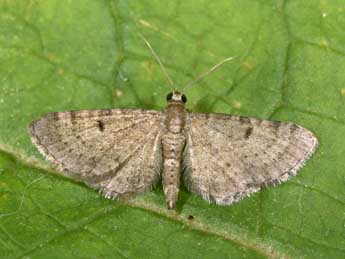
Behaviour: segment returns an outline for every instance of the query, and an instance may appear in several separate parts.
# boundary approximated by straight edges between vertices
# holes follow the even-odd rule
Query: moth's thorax
[[[166,107],[165,112],[165,124],[168,131],[174,133],[181,133],[184,128],[185,124],[185,110],[184,103],[181,101],[169,101]]]

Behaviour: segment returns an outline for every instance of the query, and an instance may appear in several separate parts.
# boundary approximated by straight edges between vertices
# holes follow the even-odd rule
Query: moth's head
[[[185,95],[177,91],[172,91],[174,92],[170,92],[166,97],[168,103],[173,102],[186,103],[187,101],[187,99]]]

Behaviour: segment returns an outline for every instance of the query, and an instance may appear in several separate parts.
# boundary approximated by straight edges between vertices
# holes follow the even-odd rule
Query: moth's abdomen
[[[185,145],[185,136],[181,133],[176,133],[168,132],[162,136],[163,166],[162,180],[164,193],[167,205],[169,209],[174,208],[178,197],[180,181],[181,164],[181,160],[183,149]]]

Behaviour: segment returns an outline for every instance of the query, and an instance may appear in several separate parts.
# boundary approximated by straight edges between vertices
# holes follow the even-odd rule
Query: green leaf
[[[252,258],[265,257],[342,258],[345,252],[345,174],[344,167],[345,145],[345,37],[343,31],[345,24],[345,10],[343,1],[265,1],[261,0],[185,1],[93,1],[89,0],[59,1],[0,1],[0,258],[87,258],[168,258]],[[141,108],[164,109],[165,97],[171,88],[138,33],[145,35],[160,57],[178,89],[225,57],[238,56],[236,60],[226,64],[200,83],[186,90],[188,109],[195,111],[219,112],[291,121],[311,129],[319,139],[320,145],[316,153],[296,177],[281,185],[264,190],[234,205],[225,207],[210,204],[183,189],[176,212],[167,210],[161,188],[124,202],[106,200],[89,188],[57,175],[38,153],[31,143],[27,131],[27,125],[34,119],[47,112],[77,109],[116,108]]]

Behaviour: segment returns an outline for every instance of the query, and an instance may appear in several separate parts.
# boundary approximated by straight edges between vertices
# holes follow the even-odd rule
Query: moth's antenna
[[[165,68],[159,58],[155,51],[153,49],[151,45],[148,41],[142,34],[138,33],[139,35],[143,40],[147,46],[150,50],[152,54],[157,61],[160,66],[161,69],[171,85],[172,86],[174,86],[174,84],[172,80],[168,74]]]
[[[212,68],[200,75],[196,78],[190,82],[186,84],[183,88],[184,89],[185,89],[196,83],[200,81],[208,75],[214,71],[218,68],[225,63],[234,59],[238,57],[229,57],[225,59],[213,66]]]

